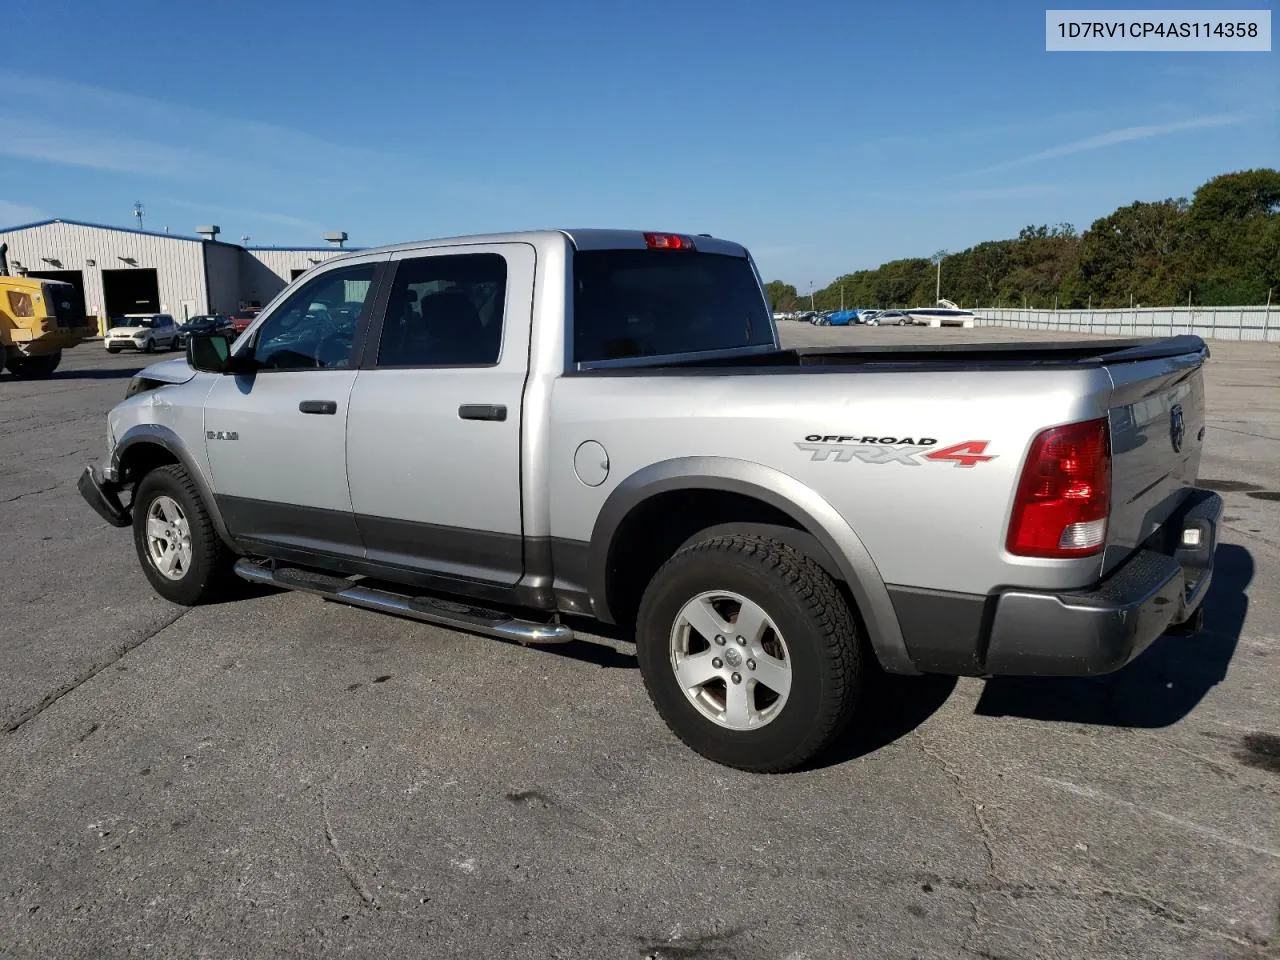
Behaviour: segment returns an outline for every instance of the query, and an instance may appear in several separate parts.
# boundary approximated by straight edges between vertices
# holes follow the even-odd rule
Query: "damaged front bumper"
[[[124,506],[119,497],[121,486],[116,480],[101,476],[96,468],[91,465],[85,467],[78,480],[77,487],[83,498],[102,518],[115,527],[128,527],[132,522],[130,509]]]

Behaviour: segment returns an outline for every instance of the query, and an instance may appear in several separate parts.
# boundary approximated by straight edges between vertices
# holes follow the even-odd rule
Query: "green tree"
[[[772,312],[790,312],[795,309],[797,301],[797,291],[795,286],[779,280],[775,280],[765,284],[764,290]]]
[[[1199,305],[1243,305],[1264,303],[1269,290],[1280,290],[1280,169],[1262,169],[1223,174],[1201,185],[1190,202],[1179,199],[1132,203],[1096,220],[1081,236],[1070,223],[1028,225],[1016,238],[983,242],[948,256],[942,262],[941,295],[965,306],[1028,305],[1040,307],[1128,306],[1131,300],[1148,305],[1186,303],[1188,295]],[[844,275],[813,296],[818,309],[839,308],[842,288],[845,306],[886,308],[915,306],[934,302],[934,265],[926,258],[905,258]],[[782,284],[794,297],[795,288]]]

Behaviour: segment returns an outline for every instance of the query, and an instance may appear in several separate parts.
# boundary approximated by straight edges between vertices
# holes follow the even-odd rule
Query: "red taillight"
[[[647,249],[695,250],[694,242],[691,238],[675,234],[655,233],[644,233]]]
[[[1054,558],[1086,556],[1099,552],[1104,545],[1110,505],[1111,457],[1108,422],[1102,419],[1051,428],[1038,434],[1032,444],[1019,484],[1006,544],[1008,551],[1016,555]]]

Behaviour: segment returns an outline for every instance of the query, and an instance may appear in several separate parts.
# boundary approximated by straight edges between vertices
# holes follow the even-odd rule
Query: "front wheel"
[[[11,356],[7,361],[8,368],[15,377],[21,379],[44,379],[50,377],[59,365],[61,358],[61,350],[44,356],[28,357],[19,355]]]
[[[153,354],[156,348],[154,338],[147,340],[142,351],[147,354]]]
[[[654,706],[674,733],[696,752],[721,764],[755,772],[783,772],[801,766],[847,731],[852,719],[862,672],[861,650],[854,618],[835,582],[817,563],[780,541],[761,536],[713,536],[682,549],[659,570],[644,593],[638,617],[636,643],[641,672]]]
[[[232,570],[234,558],[219,537],[194,483],[182,466],[174,464],[156,468],[139,481],[132,506],[135,547],[144,572],[156,592],[166,599],[185,606],[193,606],[212,601],[223,595],[233,579]]]

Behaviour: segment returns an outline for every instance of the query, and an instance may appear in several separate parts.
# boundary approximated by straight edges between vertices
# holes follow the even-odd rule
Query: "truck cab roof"
[[[633,249],[647,249],[646,234],[677,235],[691,241],[698,251],[740,257],[748,256],[746,248],[740,244],[707,235],[675,232],[595,228],[559,228],[488,234],[467,235],[420,240],[349,251],[325,262],[325,266],[338,262],[372,254],[401,252],[428,247],[456,246],[522,242],[534,245],[562,242],[566,239],[578,250]]]

